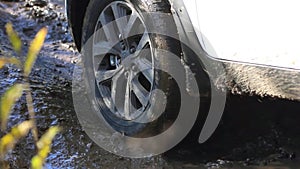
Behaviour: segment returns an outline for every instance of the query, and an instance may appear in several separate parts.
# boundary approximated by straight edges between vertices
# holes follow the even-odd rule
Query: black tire
[[[98,90],[96,88],[95,99],[98,104],[99,108],[98,112],[101,113],[106,120],[108,124],[112,126],[115,130],[123,133],[128,136],[141,138],[144,137],[148,137],[157,135],[169,128],[176,119],[180,108],[180,94],[178,86],[174,80],[165,72],[154,70],[154,80],[155,88],[159,89],[165,92],[167,97],[167,102],[165,111],[159,118],[152,122],[148,123],[138,123],[122,119],[115,115],[107,108],[103,102],[102,97]],[[89,83],[95,83],[93,75],[93,69],[89,67],[92,61],[91,58],[92,44],[88,44],[88,40],[93,36],[99,15],[110,3],[114,2],[114,0],[91,0],[87,8],[87,11],[85,15],[82,32],[82,45],[83,61],[85,69],[84,71],[89,79]],[[171,7],[168,0],[163,0],[159,1],[153,0],[124,0],[123,2],[129,3],[135,8],[138,13],[149,12],[161,12],[171,14]],[[160,49],[167,50],[180,58],[181,50],[179,41],[172,38],[156,34],[150,34],[150,39],[154,49]],[[151,20],[146,22],[146,26],[153,27],[164,30],[174,30],[175,23],[166,25],[164,19],[165,18],[154,18]],[[159,56],[154,56],[156,61],[167,64],[169,62],[166,58]],[[90,86],[96,86],[98,85],[90,84]]]

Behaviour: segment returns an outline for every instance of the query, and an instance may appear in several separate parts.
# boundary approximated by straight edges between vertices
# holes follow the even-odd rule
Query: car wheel
[[[163,63],[167,66],[171,58],[155,55],[157,49],[165,50],[180,58],[181,50],[179,41],[167,36],[152,33],[149,29],[153,28],[166,30],[174,30],[175,23],[166,25],[164,19],[159,17],[145,21],[142,13],[157,12],[161,12],[171,14],[169,1],[165,0],[158,1],[152,0],[133,0],[129,1],[99,0],[91,0],[86,13],[83,26],[82,47],[84,70],[88,78],[87,82],[90,87],[96,89],[90,94],[97,110],[111,127],[127,136],[136,137],[147,137],[154,136],[168,129],[176,119],[180,108],[180,94],[178,85],[172,77],[166,72],[155,69],[155,65]],[[158,90],[163,92],[164,103],[158,103],[153,93]],[[147,122],[142,122],[137,119],[147,116]],[[161,109],[164,111],[159,114],[154,114],[156,109]],[[129,37],[127,32],[131,32]]]

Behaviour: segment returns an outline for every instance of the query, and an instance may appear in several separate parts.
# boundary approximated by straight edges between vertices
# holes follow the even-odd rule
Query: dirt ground
[[[238,65],[228,64],[226,69],[231,76],[229,88],[232,93],[228,98],[223,119],[212,139],[203,145],[197,147],[193,144],[188,144],[160,156],[146,159],[129,159],[116,156],[105,151],[94,144],[82,130],[73,107],[72,96],[72,72],[75,63],[81,58],[76,49],[69,31],[63,7],[55,3],[26,1],[14,2],[0,1],[0,55],[15,55],[7,39],[4,26],[8,22],[12,22],[15,29],[23,39],[24,55],[30,41],[41,27],[47,26],[49,31],[44,47],[37,61],[30,79],[32,87],[37,116],[37,121],[40,134],[44,132],[49,126],[56,125],[62,126],[64,130],[55,140],[53,144],[53,149],[48,159],[45,167],[50,169],[55,168],[162,168],[166,169],[177,168],[254,168],[258,169],[273,168],[297,168],[300,164],[300,148],[299,144],[300,138],[299,115],[300,106],[298,102],[293,100],[299,100],[300,80],[297,72],[292,72],[294,78],[289,78],[285,75],[291,75],[291,72],[285,73],[280,70],[270,70],[260,67],[251,67],[244,65]],[[34,154],[32,137],[29,136],[18,144],[14,151],[7,157],[12,168],[28,168],[30,159]],[[18,74],[19,70],[11,66],[7,66],[0,71],[0,95],[10,86],[21,78]],[[17,104],[11,117],[9,125],[12,126],[29,117],[24,104],[24,97]],[[253,80],[253,74],[258,75]],[[22,60],[24,56],[17,56]],[[278,74],[284,75],[278,78]],[[253,96],[245,96],[246,93]],[[189,142],[188,138],[183,142]]]

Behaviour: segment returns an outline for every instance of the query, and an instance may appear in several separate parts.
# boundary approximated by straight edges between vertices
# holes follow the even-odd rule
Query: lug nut
[[[125,78],[127,79],[129,76],[129,72],[126,71],[124,74]]]
[[[117,57],[113,55],[110,55],[110,60],[109,58],[110,62],[111,67],[112,66],[116,66],[117,63],[116,60]]]
[[[130,50],[131,55],[132,54],[136,51],[135,47],[131,47]]]
[[[121,40],[120,43],[121,49],[124,50],[126,49],[126,46],[123,40]]]
[[[136,70],[137,72],[137,66],[136,65],[132,65],[131,68],[131,70],[135,72]]]
[[[127,48],[126,47],[124,43],[121,43],[121,48],[123,51]]]

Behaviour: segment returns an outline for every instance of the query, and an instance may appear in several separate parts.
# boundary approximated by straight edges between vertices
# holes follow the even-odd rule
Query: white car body
[[[210,56],[214,58],[259,64],[291,68],[300,69],[300,24],[299,20],[300,12],[299,8],[300,1],[296,0],[250,0],[246,1],[234,0],[183,0],[188,14],[197,33],[198,39],[202,46]]]

